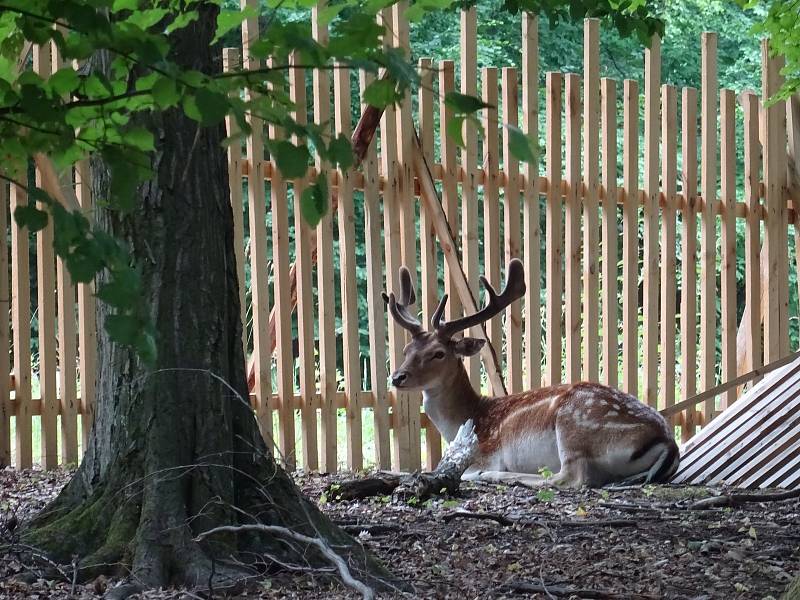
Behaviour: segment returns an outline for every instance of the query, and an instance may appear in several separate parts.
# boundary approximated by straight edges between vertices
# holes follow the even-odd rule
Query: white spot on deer
[[[607,417],[615,417],[619,416],[620,413],[617,410],[613,409],[611,410],[609,410],[606,414]]]

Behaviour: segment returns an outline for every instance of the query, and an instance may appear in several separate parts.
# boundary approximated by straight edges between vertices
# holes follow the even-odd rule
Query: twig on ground
[[[369,586],[353,577],[344,559],[339,555],[321,538],[310,537],[281,526],[260,524],[244,524],[236,526],[222,526],[213,528],[198,535],[193,541],[199,542],[208,537],[220,533],[238,533],[244,531],[256,531],[278,535],[311,545],[315,546],[326,559],[336,567],[343,583],[361,594],[364,600],[373,600],[375,591]]]
[[[462,511],[453,511],[442,516],[442,519],[446,522],[450,522],[456,519],[460,518],[480,520],[491,520],[503,526],[510,526],[516,522],[502,515],[495,513],[482,512],[478,513],[461,510]]]
[[[541,578],[538,583],[534,582],[510,582],[504,586],[507,591],[514,593],[536,593],[545,594],[549,597],[567,597],[576,596],[580,598],[606,600],[619,598],[623,598],[635,600],[655,600],[654,596],[641,595],[637,594],[621,594],[605,590],[585,589],[555,584],[546,584]]]
[[[739,493],[732,493],[703,499],[681,507],[690,510],[706,510],[711,508],[734,507],[749,503],[760,503],[773,502],[787,500],[796,498],[800,498],[800,488],[786,492],[769,494]]]

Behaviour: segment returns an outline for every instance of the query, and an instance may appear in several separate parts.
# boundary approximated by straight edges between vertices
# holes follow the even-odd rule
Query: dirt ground
[[[658,486],[634,489],[565,491],[466,483],[458,498],[430,501],[420,506],[392,503],[387,496],[359,502],[335,502],[335,491],[325,494],[324,488],[339,478],[298,475],[297,483],[331,518],[348,529],[413,590],[405,597],[466,599],[481,598],[566,598],[697,599],[779,598],[792,577],[800,573],[800,499],[735,507],[688,511],[685,507],[699,498],[719,494],[720,490],[694,487]],[[21,521],[40,509],[66,482],[69,472],[16,471],[8,469],[0,471],[0,511]],[[0,598],[93,598],[113,581],[74,586],[68,582],[38,580],[23,584],[13,576],[29,569],[13,555],[0,556]],[[353,598],[355,593],[319,573],[295,573],[268,577],[241,598]],[[200,598],[188,590],[164,590],[145,593],[146,598]],[[398,592],[379,595],[386,598],[404,596]]]

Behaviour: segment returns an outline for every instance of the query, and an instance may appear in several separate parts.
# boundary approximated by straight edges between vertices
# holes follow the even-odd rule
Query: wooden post
[[[292,348],[292,326],[289,281],[289,254],[290,242],[289,238],[287,185],[279,169],[274,167],[270,186],[274,285],[273,284],[274,301],[277,318],[275,337],[277,350],[276,367],[279,416],[279,445],[287,471],[296,467],[294,410],[293,404],[294,394],[294,362]],[[273,125],[269,125],[270,140],[278,140],[284,137],[282,129]],[[285,93],[282,77],[280,83],[271,83],[270,88],[280,93]],[[266,359],[271,363],[271,352]]]
[[[618,386],[619,361],[618,354],[618,275],[617,188],[617,131],[616,84],[613,79],[603,78],[601,82],[602,159],[602,175],[605,194],[602,207],[602,252],[603,272],[602,281],[603,311],[603,375],[605,383],[613,388]]]
[[[379,468],[385,470],[391,468],[390,423],[389,418],[389,399],[386,386],[387,377],[386,368],[386,313],[381,294],[383,290],[384,273],[381,246],[383,235],[382,217],[379,201],[379,180],[376,144],[370,144],[363,163],[364,181],[365,229],[365,246],[367,274],[368,317],[371,333],[369,337],[370,351],[370,378],[374,401],[373,411],[374,419],[376,462]],[[370,82],[370,75],[363,71],[359,74],[361,95]],[[386,278],[390,282],[393,276],[387,273]]]
[[[682,92],[682,172],[682,188],[685,204],[682,217],[681,246],[682,281],[681,294],[681,398],[685,400],[696,395],[697,373],[697,213],[697,90],[693,88],[684,88]],[[691,407],[686,413],[681,430],[681,436],[684,441],[694,434],[695,426],[695,408]]]
[[[0,467],[10,466],[11,459],[10,434],[11,417],[13,410],[10,394],[10,354],[7,350],[0,353]],[[9,266],[8,262],[9,252],[4,240],[3,250],[0,254],[0,312],[3,316],[0,320],[0,347],[10,348],[11,344],[8,315],[12,308],[9,284]],[[0,231],[7,232],[9,224],[7,208],[9,204],[8,189],[6,182],[2,181],[0,185]]]
[[[500,155],[498,133],[498,73],[496,67],[487,67],[482,70],[483,101],[490,106],[484,110],[483,127],[484,131],[483,152],[483,161],[485,175],[483,189],[484,228],[483,233],[484,261],[484,276],[495,289],[501,289],[501,258],[502,248],[500,238],[501,227],[500,222],[499,191],[499,161]],[[502,324],[499,319],[490,319],[486,324],[490,343],[499,351],[502,347]],[[503,365],[502,356],[498,356],[500,364]],[[505,193],[508,193],[509,186],[505,186]]]
[[[14,354],[16,438],[15,443],[15,468],[22,469],[32,468],[32,428],[30,342],[30,305],[29,264],[29,229],[21,227],[14,222],[11,226],[11,246],[12,268],[11,290],[12,322]],[[11,184],[10,212],[12,216],[17,207],[28,205],[28,199],[25,189],[20,186]],[[13,177],[19,181],[25,174],[14,173]]]
[[[737,370],[741,373],[749,372],[762,366],[761,297],[762,284],[760,275],[761,267],[760,219],[759,214],[761,207],[759,196],[760,179],[759,107],[758,97],[753,92],[744,92],[741,97],[744,115],[744,198],[747,210],[745,230],[745,309],[741,328],[744,332],[745,362]]]
[[[541,238],[540,222],[539,171],[540,153],[537,148],[535,161],[524,165],[523,218],[523,249],[527,289],[525,297],[525,370],[527,374],[527,389],[533,389],[541,386],[541,317],[540,274]],[[535,15],[525,12],[522,17],[522,106],[523,128],[526,135],[538,144],[538,117],[538,19]]]
[[[565,175],[566,179],[565,218],[565,276],[566,382],[577,383],[581,377],[581,253],[582,239],[580,229],[581,223],[579,189],[581,181],[580,176],[580,120],[581,114],[580,75],[570,73],[565,76],[566,112],[566,162]]]
[[[736,108],[735,93],[730,90],[722,90],[720,98],[721,150],[721,175],[722,231],[721,247],[722,251],[721,271],[722,345],[722,381],[729,381],[736,377],[736,345],[737,323],[736,280],[736,230],[735,226],[736,216],[735,212],[736,196],[736,153],[735,140]],[[721,397],[721,409],[725,409],[736,400],[736,388],[731,388]]]
[[[78,352],[79,358],[82,448],[83,453],[87,450],[90,431],[93,424],[95,403],[97,339],[96,312],[94,291],[95,283],[79,285],[77,290],[78,300]],[[83,160],[75,165],[76,198],[84,215],[92,222],[93,200],[91,193],[89,167],[88,160]]]
[[[53,227],[52,220],[48,220],[48,225],[36,233],[37,279],[37,307],[39,350],[39,377],[41,401],[41,455],[43,468],[48,469],[56,467],[58,463],[57,432],[57,416],[59,411],[56,380],[57,366],[56,327],[56,315],[55,259],[53,245]],[[33,57],[33,70],[46,80],[50,75],[51,65],[50,44],[34,46]],[[36,185],[42,188],[42,174],[37,168],[36,177]]]
[[[273,445],[273,422],[271,406],[272,394],[270,361],[271,357],[268,322],[269,312],[267,257],[267,243],[265,193],[262,176],[264,165],[263,121],[252,115],[250,123],[253,130],[247,140],[248,176],[248,200],[250,239],[251,282],[254,358],[256,371],[255,376],[256,413],[261,432],[269,446]],[[260,61],[251,55],[250,45],[259,35],[257,17],[251,16],[242,23],[243,48],[242,55],[244,69],[253,70],[260,68]],[[241,0],[243,8],[248,7],[257,15],[257,0]],[[248,90],[245,97],[251,97],[252,92]]]
[[[716,343],[716,227],[715,222],[717,175],[717,93],[718,89],[717,72],[717,37],[715,33],[706,32],[702,34],[701,49],[701,193],[703,200],[701,216],[701,303],[700,308],[701,322],[701,363],[700,378],[702,391],[715,386]],[[703,406],[704,424],[713,418],[714,406],[714,399],[709,399]]]
[[[658,381],[659,359],[658,351],[659,331],[658,305],[659,301],[659,261],[658,234],[659,212],[659,92],[661,64],[660,40],[656,34],[652,39],[651,46],[645,50],[645,99],[644,142],[645,146],[644,175],[645,200],[644,211],[644,253],[642,278],[644,283],[644,333],[643,337],[644,355],[644,400],[649,406],[658,407]]]
[[[426,210],[420,210],[420,234],[422,282],[422,305],[423,323],[427,326],[438,304],[439,295],[437,269],[437,252],[435,230],[430,216]],[[431,59],[424,58],[419,61],[420,78],[419,97],[419,116],[422,152],[428,165],[434,163],[434,141],[433,68]],[[426,468],[431,471],[436,468],[442,456],[442,444],[441,437],[436,427],[431,424],[425,430],[426,452]]]
[[[522,258],[521,246],[519,192],[520,188],[519,177],[519,161],[511,152],[510,132],[508,127],[503,127],[503,162],[507,183],[504,193],[504,210],[505,262],[506,266],[514,258]],[[505,329],[507,376],[507,386],[510,393],[522,393],[522,355],[521,304],[516,302],[506,309]],[[518,94],[517,69],[504,67],[502,71],[503,120],[507,126],[518,127]],[[497,352],[502,352],[502,347],[498,345],[494,347]]]
[[[333,230],[333,213],[329,210],[317,225],[317,283],[319,350],[319,380],[321,419],[320,460],[320,468],[332,473],[338,469],[337,452],[337,416],[336,395],[337,391],[335,321],[335,298]],[[331,120],[331,90],[329,73],[323,69],[313,69],[314,121],[329,128]],[[312,34],[315,40],[323,45],[327,43],[328,35],[327,27],[322,21],[320,13],[326,6],[323,0],[312,9]],[[327,180],[329,190],[331,187],[331,174],[327,165],[317,157],[317,169]]]
[[[785,102],[776,102],[762,109],[764,182],[765,231],[764,250],[767,254],[768,274],[766,282],[767,289],[764,330],[764,362],[769,363],[780,358],[786,353],[788,343],[784,343],[784,338],[788,333],[788,306],[783,303],[783,288],[788,285],[787,269],[788,259],[786,240],[786,201],[784,189],[786,184],[786,125]],[[769,57],[769,42],[765,38],[762,42],[762,101],[766,103],[782,86],[780,71],[784,63],[781,57]]]
[[[548,181],[546,215],[546,279],[547,291],[546,314],[547,329],[546,336],[547,343],[546,374],[547,385],[555,385],[561,382],[562,326],[562,298],[564,245],[561,220],[561,152],[562,74],[557,72],[548,72],[546,76],[547,128],[546,153],[547,157],[547,177]]]
[[[61,422],[61,461],[66,464],[77,464],[79,460],[77,432],[78,406],[77,379],[77,353],[76,302],[76,291],[63,258],[57,258],[56,285],[57,292],[59,381]],[[51,42],[51,51],[52,71],[55,72],[66,65],[60,56],[55,44]],[[72,188],[73,168],[67,168],[59,177],[59,186]],[[0,368],[0,379],[3,372]],[[0,273],[6,272],[0,269]]]
[[[356,261],[356,245],[355,212],[351,177],[352,172],[348,170],[339,172],[338,201],[338,219],[342,315],[344,384],[347,401],[346,411],[347,460],[348,470],[357,471],[363,469],[362,442],[362,411],[360,402],[361,378],[359,359],[359,324]],[[343,135],[349,138],[351,129],[350,70],[340,63],[334,71],[335,109],[335,127],[337,135]]]
[[[599,63],[600,53],[599,43],[600,31],[600,23],[598,19],[585,19],[584,24],[584,125],[583,146],[584,216],[583,267],[584,301],[583,316],[584,343],[583,378],[589,381],[599,381],[599,270],[599,225],[598,218],[599,172],[600,90]]]
[[[635,80],[625,80],[623,94],[624,116],[623,143],[623,283],[623,358],[624,391],[637,397],[638,387],[638,206],[638,86]]]
[[[663,85],[661,94],[662,112],[662,181],[665,203],[662,214],[662,230],[661,245],[662,251],[661,272],[661,379],[663,407],[669,407],[675,403],[676,370],[676,354],[675,350],[676,332],[676,286],[677,282],[676,247],[676,215],[677,197],[676,193],[677,173],[677,98],[676,87],[669,85]]]
[[[461,250],[464,267],[470,289],[474,295],[478,292],[478,281],[480,270],[478,249],[477,146],[477,133],[475,127],[465,121],[463,135],[465,145],[461,152],[461,165],[464,175],[462,182],[461,207],[461,225],[462,235]],[[460,34],[461,50],[461,93],[473,96],[477,95],[477,8],[472,8],[461,11],[461,30]],[[466,365],[470,380],[474,387],[480,388],[480,364],[477,356],[466,359]],[[464,335],[478,335],[478,330],[473,328]]]
[[[317,434],[317,413],[313,306],[314,294],[312,279],[313,265],[311,247],[314,233],[302,216],[301,201],[303,190],[308,182],[302,178],[293,182],[293,199],[295,234],[295,260],[297,316],[301,427],[302,437],[303,466],[306,471],[316,471],[319,467],[319,458]],[[304,70],[297,66],[289,70],[290,98],[297,108],[294,114],[295,121],[301,125],[307,122],[306,84]],[[291,61],[296,65],[299,59],[298,55],[294,54]]]

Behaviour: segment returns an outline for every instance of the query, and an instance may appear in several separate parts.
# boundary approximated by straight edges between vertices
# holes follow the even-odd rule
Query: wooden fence
[[[245,339],[252,371],[252,400],[264,434],[272,437],[286,464],[314,470],[359,469],[370,464],[407,470],[436,464],[442,452],[441,438],[421,410],[421,395],[387,389],[387,372],[400,363],[406,333],[387,318],[380,291],[398,288],[397,271],[403,263],[418,275],[421,317],[427,322],[442,292],[450,293],[449,318],[472,302],[461,294],[451,260],[457,250],[474,296],[480,273],[499,286],[505,263],[514,256],[524,259],[528,288],[525,298],[487,326],[488,337],[501,357],[508,392],[552,383],[585,379],[617,386],[662,409],[790,353],[789,275],[798,271],[787,236],[800,237],[789,166],[800,159],[800,104],[796,98],[764,108],[758,95],[717,89],[716,33],[702,36],[701,91],[661,84],[659,39],[645,51],[645,83],[600,78],[599,21],[585,21],[583,74],[547,73],[540,90],[537,18],[523,15],[521,68],[478,68],[475,9],[461,13],[460,92],[481,96],[492,107],[482,111],[483,131],[467,126],[462,149],[443,130],[452,112],[442,98],[456,87],[456,62],[419,60],[422,82],[415,102],[410,98],[384,113],[378,134],[358,171],[339,172],[318,161],[303,180],[285,181],[263,151],[263,138],[282,134],[256,122],[244,148],[232,144],[228,151]],[[11,278],[0,276],[0,301],[10,302],[11,328],[0,320],[0,337],[13,349],[13,393],[2,414],[0,460],[24,467],[32,464],[32,418],[40,419],[42,464],[47,467],[79,457],[76,419],[91,416],[95,334],[91,290],[80,285],[76,293],[59,261],[56,272],[47,228],[37,235],[36,278],[29,275],[28,252],[18,252],[28,234],[9,221],[9,210],[26,201],[21,189],[0,190],[11,195],[1,218],[11,237]],[[286,82],[300,120],[311,119],[349,137],[353,124],[352,87],[365,88],[370,76],[343,67],[306,76],[302,68],[291,69]],[[314,231],[300,218],[299,199],[307,180],[321,172],[328,178],[334,206]],[[441,242],[433,213],[418,199],[426,184],[414,168],[416,133],[458,248]],[[670,417],[685,440],[737,398],[735,389]],[[542,123],[544,169],[514,159],[509,124],[538,140]],[[243,23],[243,48],[224,50],[224,69],[259,67],[247,44],[258,35],[258,21],[252,18]],[[402,3],[383,12],[393,36],[387,43],[409,47]],[[764,44],[762,99],[780,87],[780,59],[769,58]],[[37,289],[38,358],[17,349],[30,348],[30,281]],[[477,358],[466,363],[474,385],[490,390],[492,381]],[[89,207],[83,164],[73,174],[80,205]],[[0,363],[0,398],[9,396],[8,359]],[[736,144],[744,148],[744,185],[737,186]],[[34,49],[36,70],[50,65],[41,48]],[[315,13],[314,37],[324,43],[326,31]],[[744,223],[744,247],[736,248],[736,223]],[[744,138],[736,139],[736,119],[743,120]],[[32,398],[31,365],[40,393]],[[5,253],[0,260],[0,273],[8,273]]]

